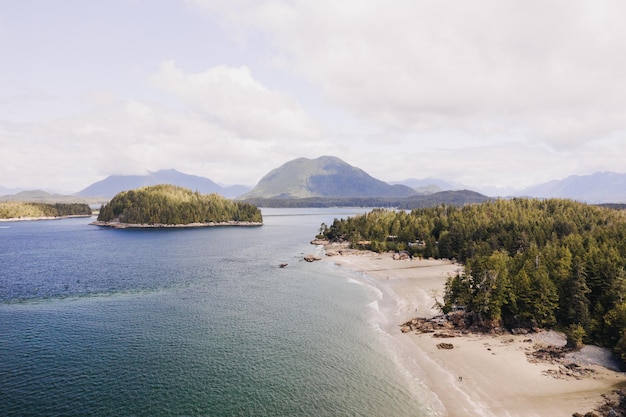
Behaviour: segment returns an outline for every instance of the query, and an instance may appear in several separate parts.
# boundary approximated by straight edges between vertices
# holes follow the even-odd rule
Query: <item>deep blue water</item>
[[[375,297],[370,286],[357,284],[350,276],[325,262],[309,263],[302,261],[303,255],[317,250],[309,244],[322,223],[362,211],[356,210],[264,210],[264,226],[249,228],[213,228],[170,230],[111,230],[88,225],[92,219],[0,223],[0,416],[422,416],[427,414],[384,345],[373,319],[370,304]],[[286,269],[277,268],[283,262],[290,264]]]

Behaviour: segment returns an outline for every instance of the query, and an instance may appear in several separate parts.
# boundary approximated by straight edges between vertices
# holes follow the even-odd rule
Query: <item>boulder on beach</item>
[[[318,256],[313,254],[309,254],[305,256],[304,255],[304,260],[308,262],[312,262],[321,260],[321,257]]]

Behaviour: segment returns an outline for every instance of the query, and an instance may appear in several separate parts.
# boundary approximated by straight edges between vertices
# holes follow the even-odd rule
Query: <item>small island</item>
[[[90,223],[98,226],[118,228],[176,228],[226,226],[262,226],[262,216],[260,210],[255,206],[247,203],[231,201],[217,194],[201,194],[182,187],[164,184],[120,192],[108,203],[102,206],[96,222]]]
[[[0,221],[14,221],[58,219],[76,217],[89,217],[93,214],[91,209],[88,204],[69,203],[71,204],[61,203],[51,204],[31,202],[0,202]]]

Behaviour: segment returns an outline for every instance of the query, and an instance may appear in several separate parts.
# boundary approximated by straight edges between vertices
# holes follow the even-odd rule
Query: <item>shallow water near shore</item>
[[[397,357],[403,353],[388,336],[389,325],[380,314],[379,291],[367,282],[325,262],[309,263],[302,261],[303,255],[319,250],[309,244],[322,222],[329,224],[337,217],[362,213],[364,209],[263,209],[265,226],[254,228],[216,228],[181,230],[110,230],[87,225],[92,219],[11,223],[0,235],[0,415],[65,416],[101,415],[172,416],[341,416],[384,415],[423,416],[434,415],[418,381],[407,374]]]

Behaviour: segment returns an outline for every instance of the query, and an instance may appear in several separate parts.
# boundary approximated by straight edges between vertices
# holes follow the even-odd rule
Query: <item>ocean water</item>
[[[322,222],[331,223],[334,218],[364,212],[359,209],[264,209],[264,226],[248,228],[215,228],[168,230],[111,230],[88,225],[90,219],[3,223],[0,229],[0,416],[421,416],[432,415],[419,393],[419,384],[401,367],[375,305],[380,293],[368,283],[326,262],[306,263],[301,258],[317,249],[309,244]]]

